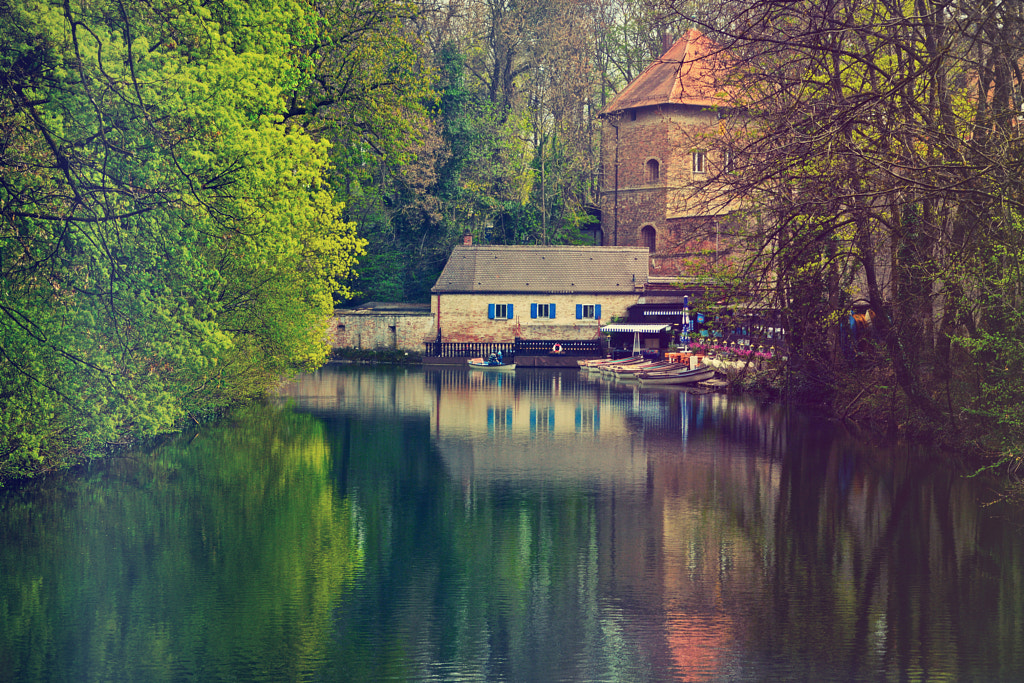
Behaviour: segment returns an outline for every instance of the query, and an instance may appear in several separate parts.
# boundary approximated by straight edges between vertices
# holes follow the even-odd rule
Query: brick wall
[[[713,222],[708,222],[707,215],[721,213],[723,209],[711,205],[711,195],[699,191],[695,186],[714,173],[722,162],[722,154],[715,141],[720,126],[715,111],[679,106],[635,110],[636,120],[631,120],[630,112],[604,120],[602,130],[601,228],[605,245],[646,246],[642,231],[646,225],[655,230],[655,249],[651,259],[652,275],[679,275],[685,267],[685,254],[708,247],[707,235],[713,233]],[[706,174],[694,174],[692,153],[696,149],[706,151]],[[655,182],[650,180],[647,168],[652,159],[658,162],[659,176]],[[616,151],[618,155],[618,176],[616,188]]]
[[[440,321],[444,342],[511,342],[518,336],[527,339],[593,339],[598,335],[600,325],[609,324],[613,318],[625,318],[628,307],[637,303],[640,292],[625,294],[588,294],[584,293],[562,294],[436,294],[432,296],[432,313],[436,319],[440,307]],[[513,304],[513,319],[488,319],[488,304]],[[601,320],[576,319],[576,304],[601,305]],[[531,303],[555,304],[556,318],[531,318]]]

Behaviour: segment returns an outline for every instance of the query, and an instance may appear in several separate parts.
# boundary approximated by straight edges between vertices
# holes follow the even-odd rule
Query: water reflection
[[[987,615],[1005,613],[1010,622],[1022,616],[1016,582],[977,572],[994,553],[1017,567],[1022,547],[1014,529],[978,505],[988,492],[980,485],[907,453],[881,450],[837,437],[832,427],[786,414],[781,407],[728,397],[593,381],[579,374],[542,371],[497,375],[453,370],[401,375],[327,373],[310,383],[336,382],[342,403],[365,415],[353,393],[357,383],[376,411],[385,395],[402,396],[404,414],[413,410],[425,418],[452,497],[462,498],[437,514],[458,520],[459,534],[471,534],[469,547],[455,546],[440,563],[461,579],[479,582],[474,601],[498,601],[497,614],[462,614],[458,619],[493,642],[496,631],[516,667],[484,670],[485,677],[534,674],[539,661],[563,661],[556,670],[568,678],[694,680],[789,678],[1013,678],[1024,662],[1018,646],[992,651],[988,645],[998,630]],[[979,548],[983,528],[996,529],[1007,545]],[[523,621],[510,631],[503,620],[521,608]],[[554,643],[528,634],[559,634]],[[566,652],[576,653],[570,668],[563,660]],[[987,600],[975,600],[984,584]],[[296,397],[310,390],[298,384]]]
[[[979,505],[990,497],[984,483],[929,464],[912,453],[863,446],[829,426],[750,400],[593,381],[575,372],[541,370],[502,375],[452,370],[432,372],[331,367],[285,387],[280,404],[241,412],[234,422],[77,476],[0,492],[0,680],[197,680],[510,681],[927,680],[1020,680],[1024,675],[1020,511]]]

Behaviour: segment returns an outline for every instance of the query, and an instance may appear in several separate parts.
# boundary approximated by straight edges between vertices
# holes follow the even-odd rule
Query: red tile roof
[[[703,107],[724,106],[728,102],[723,96],[723,89],[719,81],[726,68],[726,58],[720,47],[696,29],[690,29],[675,44],[616,96],[599,114],[605,116],[617,112],[641,107],[674,104],[690,105]]]

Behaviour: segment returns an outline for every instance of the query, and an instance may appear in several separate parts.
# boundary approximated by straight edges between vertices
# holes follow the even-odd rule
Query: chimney
[[[661,37],[662,49],[662,54],[666,53],[671,48],[675,41],[672,35],[667,32],[663,32]]]
[[[473,238],[472,234],[468,229],[463,235],[463,246],[471,246]]]

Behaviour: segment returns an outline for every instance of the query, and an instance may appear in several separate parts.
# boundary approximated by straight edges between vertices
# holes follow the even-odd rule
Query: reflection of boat
[[[638,374],[637,378],[641,385],[668,385],[693,384],[712,379],[716,373],[715,369],[707,366],[701,366],[693,370],[668,371],[656,372],[643,372]]]
[[[498,361],[486,360],[482,358],[473,358],[466,361],[470,368],[493,371],[515,371],[515,363],[505,363]]]

